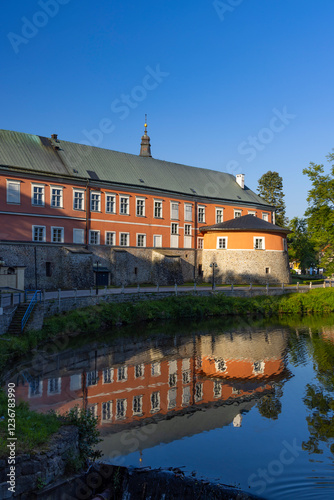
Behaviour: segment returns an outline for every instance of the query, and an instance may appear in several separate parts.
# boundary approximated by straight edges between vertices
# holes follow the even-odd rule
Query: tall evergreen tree
[[[283,180],[281,176],[276,172],[269,171],[261,176],[258,182],[258,192],[260,197],[261,197],[270,204],[274,205],[276,209],[275,212],[275,221],[276,225],[283,227],[287,224],[286,209],[284,200],[283,185]]]

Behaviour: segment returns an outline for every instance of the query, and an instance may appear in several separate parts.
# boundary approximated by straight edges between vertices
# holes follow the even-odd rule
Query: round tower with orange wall
[[[209,226],[204,226],[199,229],[204,236],[202,258],[203,279],[208,280],[212,279],[214,269],[216,283],[275,283],[290,282],[290,277],[287,247],[287,236],[289,230],[270,223],[252,215],[247,215]]]

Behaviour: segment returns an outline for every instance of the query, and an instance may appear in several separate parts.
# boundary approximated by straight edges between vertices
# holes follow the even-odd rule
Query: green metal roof
[[[231,174],[164,161],[148,157],[143,157],[61,140],[57,141],[40,136],[10,131],[0,130],[0,166],[29,170],[34,172],[88,179],[143,188],[148,188],[205,198],[228,201],[244,204],[260,205],[270,207],[270,205],[263,200],[246,186],[243,190],[235,181],[235,177]]]

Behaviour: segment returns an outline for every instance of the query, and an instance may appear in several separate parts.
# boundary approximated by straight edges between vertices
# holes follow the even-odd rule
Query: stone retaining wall
[[[8,490],[9,485],[8,482],[9,467],[6,460],[0,460],[0,498],[4,500],[11,498],[18,498],[22,500],[30,500],[32,497],[32,491],[36,490],[40,487],[51,484],[56,480],[64,475],[69,455],[77,456],[79,451],[78,438],[78,429],[73,426],[64,426],[52,437],[50,442],[45,450],[35,454],[27,454],[16,457],[15,470],[15,494]]]
[[[0,314],[0,335],[8,330],[10,324],[13,318],[16,309],[16,305],[15,307],[9,308],[3,308],[2,310],[2,314]]]
[[[148,301],[159,300],[176,295],[174,291],[173,292],[139,293],[123,293],[97,296],[93,295],[88,297],[68,298],[49,300],[37,305],[34,311],[33,317],[28,326],[31,329],[42,329],[44,317],[54,316],[56,314],[66,312],[77,309],[95,305],[105,302],[115,302],[113,303]],[[224,290],[218,290],[213,293],[217,294],[223,293],[228,296],[239,297],[251,297],[261,295],[282,295],[293,291],[287,288],[283,289],[273,289],[259,288],[244,290],[234,288],[233,290],[224,288]],[[183,291],[179,289],[177,293],[178,296],[196,295],[199,296],[212,296],[213,292],[210,289],[206,290],[200,290],[195,292]],[[299,293],[309,292],[309,288],[300,288]]]

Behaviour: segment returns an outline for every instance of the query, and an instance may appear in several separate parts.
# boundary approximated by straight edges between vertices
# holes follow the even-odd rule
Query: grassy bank
[[[186,319],[197,320],[217,316],[241,316],[254,315],[269,316],[287,314],[291,315],[304,314],[325,314],[334,312],[334,288],[312,290],[306,293],[294,293],[281,296],[257,296],[249,298],[232,297],[221,294],[210,296],[196,296],[190,295],[166,298],[161,300],[132,303],[104,303],[58,315],[46,319],[42,330],[25,332],[22,336],[5,336],[1,339],[0,366],[0,373],[17,358],[32,350],[45,341],[66,335],[73,335],[83,332],[94,335],[105,330],[116,330],[115,326],[136,324],[145,321],[168,320],[181,320]]]
[[[15,434],[18,438],[16,445],[16,454],[32,452],[32,450],[41,448],[49,439],[51,435],[57,431],[62,424],[55,414],[41,414],[30,410],[27,402],[19,401],[15,407]],[[0,390],[0,458],[8,457],[7,439],[8,433],[8,409],[7,396],[3,390]]]

